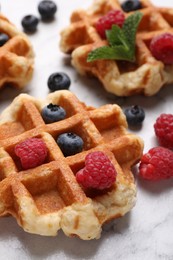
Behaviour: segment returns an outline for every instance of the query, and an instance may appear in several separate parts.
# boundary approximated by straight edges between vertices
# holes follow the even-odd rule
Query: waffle
[[[149,43],[154,36],[161,34],[165,32],[173,33],[173,9],[169,8],[163,8],[155,7],[149,0],[141,0],[142,6],[140,10],[143,14],[136,37],[136,62],[134,63],[124,61],[106,60],[100,60],[92,62],[87,62],[86,60],[89,52],[98,47],[107,45],[107,41],[101,39],[96,30],[94,25],[97,20],[109,11],[113,9],[122,9],[119,0],[95,0],[92,6],[86,10],[80,10],[74,11],[71,17],[71,24],[65,29],[61,33],[60,47],[63,52],[67,53],[71,53],[72,61],[72,65],[76,68],[78,72],[84,75],[93,75],[100,80],[107,91],[118,96],[127,96],[139,94],[143,94],[147,96],[151,96],[157,93],[166,84],[173,83],[173,66],[171,65],[167,66],[153,57],[149,49]],[[126,17],[134,12],[125,13]]]
[[[49,94],[46,100],[42,101],[34,98],[26,94],[20,94],[0,116],[0,175],[1,179],[0,186],[0,216],[4,216],[10,214],[16,218],[18,223],[27,232],[48,236],[52,236],[56,235],[58,230],[62,229],[67,236],[77,236],[85,240],[99,238],[102,230],[102,224],[112,219],[122,216],[126,213],[134,206],[136,199],[136,188],[131,170],[131,167],[137,163],[141,156],[143,148],[143,143],[140,138],[127,132],[127,125],[125,117],[119,106],[115,105],[105,105],[98,108],[88,107],[83,103],[79,101],[75,95],[66,90],[62,90]],[[76,172],[84,167],[85,156],[92,151],[102,151],[109,157],[117,171],[117,179],[111,188],[102,191],[87,189],[83,189],[77,182],[75,176]],[[22,170],[20,163],[14,152],[15,145],[31,137],[39,137],[44,141],[48,149],[48,157],[45,163],[35,168],[27,170]],[[83,151],[72,156],[64,157],[55,140],[60,134],[66,132],[72,132],[82,137],[84,144]],[[45,124],[40,114],[42,108],[50,103],[57,104],[63,107],[66,111],[67,115],[65,119],[51,124]]]
[[[34,55],[33,50],[31,44],[29,40],[25,34],[17,30],[17,29],[7,18],[0,14],[0,32],[8,35],[10,39],[0,48],[0,88],[7,84],[13,85],[17,88],[22,88],[28,83],[32,76],[33,72],[33,63]]]

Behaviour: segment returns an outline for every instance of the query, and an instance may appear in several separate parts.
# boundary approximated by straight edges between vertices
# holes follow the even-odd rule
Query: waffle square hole
[[[32,170],[28,170],[28,175],[23,178],[22,182],[33,198],[38,209],[43,214],[47,213],[56,212],[61,209],[65,207],[70,205],[76,201],[81,200],[81,201],[85,199],[85,197],[80,188],[77,184],[73,179],[73,173],[70,177],[70,169],[66,169],[66,172],[62,172],[60,168],[51,166],[51,164],[46,167],[41,166],[32,174]]]
[[[150,50],[150,44],[152,40],[152,38],[149,38],[144,40],[144,44],[145,44],[147,48],[149,53],[151,53],[150,55],[154,57],[152,53]],[[159,34],[158,33],[158,35],[159,35]]]
[[[62,197],[57,188],[58,180],[58,176],[59,170],[53,171],[51,173],[51,170],[47,168],[40,167],[40,173],[39,170],[33,174],[32,175],[32,170],[28,170],[28,175],[22,182],[33,198],[38,209],[41,213],[50,213],[59,210],[65,206],[65,203]]]
[[[78,113],[80,112],[81,108],[78,103],[69,97],[66,98],[65,96],[61,96],[59,100],[57,101],[59,102],[52,100],[52,102],[48,103],[43,107],[42,108],[42,109],[48,106],[50,106],[49,108],[51,111],[51,105],[53,105],[52,108],[55,104],[56,107],[56,105],[62,107],[65,111],[66,115],[65,118],[58,121],[57,122],[63,121],[63,120],[73,116]],[[40,110],[40,114],[42,118],[41,112],[42,114],[42,110]]]
[[[118,112],[112,111],[112,113],[108,114],[105,113],[103,117],[92,117],[92,120],[99,131],[101,135],[105,140],[107,142],[117,138],[123,135],[123,130],[122,125],[125,123],[120,120],[122,120],[118,110],[116,111]]]
[[[162,16],[158,13],[155,14],[151,13],[148,13],[144,14],[142,18],[138,28],[138,32],[146,32],[155,31],[161,29],[159,25],[160,25],[160,21],[162,18]],[[159,19],[159,23],[158,21]]]
[[[136,62],[132,62],[126,61],[116,60],[116,63],[118,67],[120,74],[123,74],[128,72],[132,72],[136,71],[139,67],[139,64]]]
[[[93,22],[92,24],[92,19],[89,19],[89,17],[88,17],[88,21],[86,25],[86,18],[85,20],[86,13],[82,12],[74,12],[71,17],[71,22],[74,23],[78,23],[77,30],[75,26],[75,32],[73,33],[74,37],[70,37],[70,40],[69,45],[73,45],[74,47],[89,43],[92,43],[92,38],[89,32],[88,33],[89,28],[87,26],[93,25],[94,26]]]
[[[25,130],[25,129],[22,123],[18,121],[14,121],[16,122],[8,122],[1,125],[0,126],[0,140],[4,140],[9,138],[15,136],[22,134]]]
[[[61,106],[66,112],[66,118],[68,118],[74,115],[78,112],[79,112],[77,108],[77,106],[78,108],[77,103],[75,107],[76,99],[75,101],[67,97],[67,99],[65,96],[61,96],[59,100],[59,102],[52,102],[52,104]]]
[[[68,126],[58,130],[52,133],[51,133],[57,143],[58,136],[64,133],[72,133],[80,137],[83,141],[83,151],[90,149],[96,145],[95,140],[93,138],[94,134],[93,132],[91,137],[89,133],[87,130],[83,124],[84,123],[79,122],[79,123],[72,125],[68,125]]]
[[[11,144],[8,145],[10,146],[6,147],[6,151],[12,159],[14,162],[16,166],[18,172],[23,171],[25,171],[22,166],[20,159],[15,153],[15,147],[17,144],[18,143],[14,144],[13,143]],[[51,152],[49,151],[49,147],[47,147],[47,151],[48,151],[46,158],[42,165],[45,164],[46,164],[52,161],[53,159],[51,155]],[[43,139],[40,136],[36,136],[32,138],[36,138]],[[43,140],[46,145],[47,145],[45,141]]]
[[[37,108],[34,104],[33,102],[27,100],[25,101],[24,101],[18,112],[17,119],[18,123],[19,121],[22,127],[23,127],[25,131],[32,129],[40,125],[44,124],[44,123]]]
[[[173,27],[173,13],[171,10],[169,13],[168,9],[161,11],[161,14],[164,19],[170,26],[171,27]]]

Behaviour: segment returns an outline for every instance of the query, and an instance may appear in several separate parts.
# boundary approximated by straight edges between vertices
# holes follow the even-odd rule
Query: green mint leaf
[[[89,53],[87,60],[89,62],[97,60],[102,60],[106,59],[115,60],[124,60],[133,61],[133,57],[130,56],[130,52],[122,46],[103,46],[98,48],[97,48]]]
[[[111,30],[106,30],[106,36],[108,41],[111,46],[119,45],[123,45],[128,48],[127,44],[126,43],[126,35],[125,37],[124,33],[119,26],[115,25],[112,25],[112,26]]]
[[[135,12],[126,19],[124,23],[122,28],[121,28],[116,25],[112,25],[112,26],[111,30],[107,30],[106,32],[106,36],[109,44],[109,46],[103,46],[95,49],[89,53],[87,58],[87,62],[91,62],[97,60],[111,59],[112,60],[125,60],[133,62],[135,61],[135,51],[136,33],[137,29],[142,17],[142,13],[138,12]]]
[[[135,49],[136,33],[138,27],[142,17],[142,13],[138,12],[135,12],[135,13],[131,15],[128,17],[127,18],[124,23],[122,29],[126,39],[126,43],[127,43],[132,53],[133,52],[134,54]]]

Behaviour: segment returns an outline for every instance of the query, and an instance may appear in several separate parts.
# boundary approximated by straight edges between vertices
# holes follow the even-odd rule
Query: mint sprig
[[[126,19],[122,27],[122,28],[114,24],[111,29],[106,31],[106,37],[108,41],[109,45],[107,46],[103,46],[95,49],[89,53],[87,58],[87,62],[91,62],[97,60],[109,59],[114,60],[126,60],[132,62],[136,61],[135,60],[135,51],[136,33],[140,22],[142,17],[142,13],[138,12],[136,12],[126,18]]]

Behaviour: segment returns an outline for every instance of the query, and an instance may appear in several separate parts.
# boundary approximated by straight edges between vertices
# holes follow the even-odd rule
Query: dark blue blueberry
[[[43,119],[45,123],[49,124],[50,123],[56,122],[62,120],[66,117],[66,112],[62,107],[58,105],[53,105],[51,102],[50,104],[43,108],[41,114]]]
[[[2,46],[9,40],[9,36],[8,35],[4,33],[0,33],[0,46]]]
[[[51,92],[58,90],[69,89],[71,82],[71,81],[68,75],[64,73],[58,72],[56,73],[54,73],[49,76],[48,81],[47,83],[49,88]]]
[[[139,107],[141,106],[136,105],[135,106],[129,107],[124,110],[124,114],[126,115],[127,122],[129,126],[136,126],[140,125],[143,121],[145,117],[145,113],[143,109],[143,108]]]
[[[57,10],[57,5],[52,1],[48,0],[44,0],[40,2],[38,6],[38,10],[43,20],[52,19],[54,16]]]
[[[61,150],[65,157],[66,156],[70,156],[80,152],[83,150],[83,143],[84,145],[82,138],[77,135],[73,133],[64,133],[60,135],[59,135],[57,139],[57,143],[59,146]]]
[[[24,16],[21,22],[21,23],[23,27],[26,32],[35,32],[37,28],[37,26],[39,22],[39,20],[36,16],[32,15],[27,15],[25,16]]]
[[[124,1],[121,5],[121,6],[123,10],[123,11],[128,12],[137,10],[142,8],[141,2],[138,0],[128,0]]]

